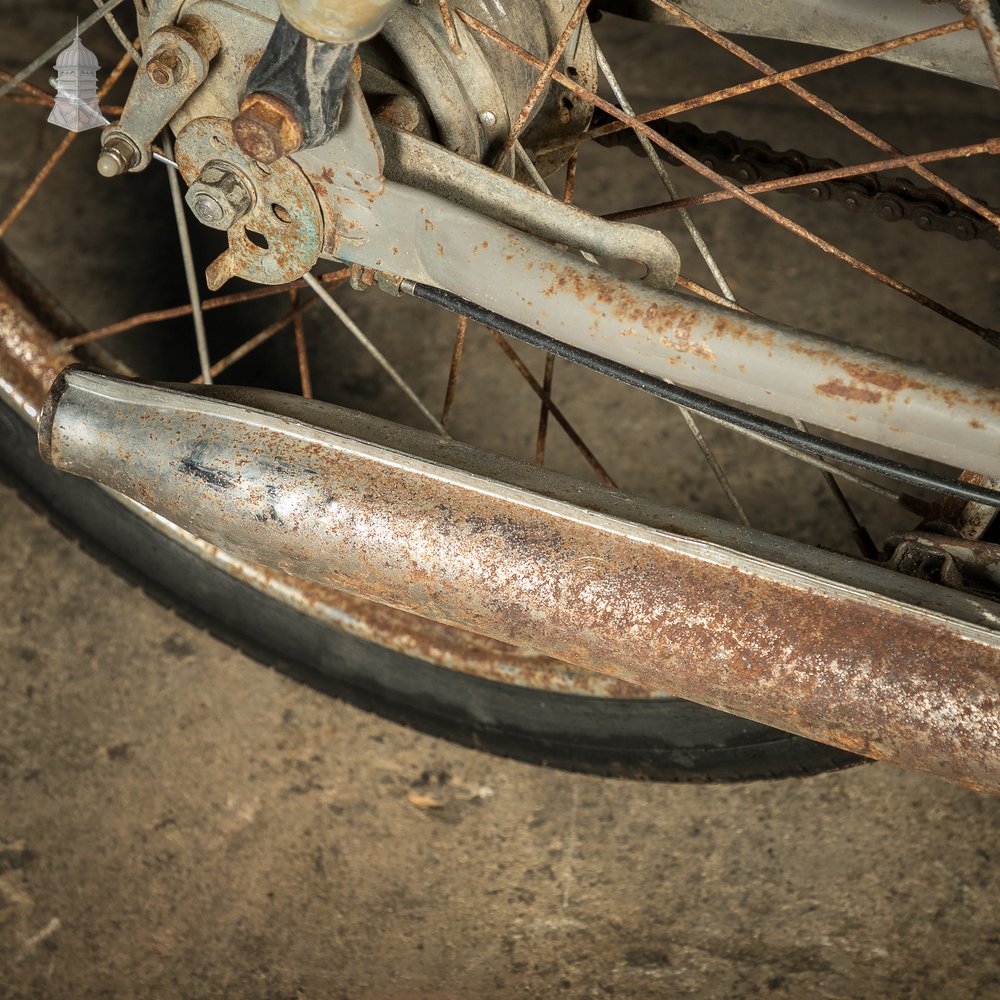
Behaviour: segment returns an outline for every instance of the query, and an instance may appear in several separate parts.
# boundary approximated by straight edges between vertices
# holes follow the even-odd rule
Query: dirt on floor
[[[4,647],[0,667],[0,998],[234,997],[274,1000],[343,998],[613,997],[772,998],[989,998],[1000,996],[999,801],[882,764],[806,779],[713,787],[649,784],[571,775],[491,757],[401,728],[322,695],[244,657],[190,626],[99,565],[4,488],[0,500],[6,552],[0,571]]]
[[[649,784],[575,775],[504,760],[410,731],[326,696],[240,654],[158,605],[66,539],[8,486],[1,486],[0,514],[0,1000],[233,997],[242,1000],[471,1000],[484,997],[895,1000],[1000,999],[1000,801],[879,763],[807,779],[718,786]],[[50,265],[88,326],[115,319],[106,288],[129,295],[134,273],[162,275],[160,306],[184,300],[175,235],[147,239],[144,214],[117,206],[106,181],[92,177],[93,148],[80,141],[72,152],[91,178],[80,187],[56,171],[48,184],[63,208],[27,212],[9,234],[16,250],[40,273]],[[789,307],[792,321],[835,335],[880,325],[904,354],[924,313],[881,289],[873,299],[827,290],[824,255],[782,235],[745,253],[735,238],[750,213],[724,224],[705,210],[706,230],[738,292],[754,308]],[[591,382],[559,368],[558,390],[579,390],[567,409],[630,489],[731,516],[712,477],[687,477],[699,457],[678,417],[647,401],[630,410],[592,406]],[[851,542],[821,479],[712,428],[706,433],[725,464],[744,462],[735,478],[755,525],[836,548]],[[932,253],[914,253],[914,232],[882,226],[877,249],[881,266],[989,318],[1000,270],[992,249],[931,236]],[[959,142],[959,125],[995,132],[995,104],[970,96],[960,115],[933,98],[925,77],[860,73],[861,89],[842,92],[844,106],[895,137],[902,126]],[[464,382],[455,422],[467,441],[497,430],[502,452],[532,449],[538,405],[490,353],[496,346],[470,333],[468,356],[488,356],[483,376]],[[65,29],[66,7],[85,14],[90,6],[0,0],[0,66],[16,66]],[[58,140],[51,131],[24,128],[4,109],[10,155],[0,156],[0,207],[10,205]],[[777,121],[776,147],[803,146],[859,163],[871,150],[814,143],[803,109],[768,94],[745,123],[749,133]],[[344,350],[316,380],[333,397],[366,406],[379,391],[374,364]],[[349,306],[392,358],[414,361],[410,323],[368,315],[374,291]],[[713,72],[718,86],[746,77],[699,51],[674,65],[677,100],[690,92],[688,75]],[[110,217],[111,233],[81,248],[62,238],[62,221]],[[408,370],[417,386],[431,368],[448,371],[451,326]],[[622,65],[622,78],[643,108],[653,106],[641,60]],[[846,246],[868,246],[846,213],[818,225]],[[527,418],[496,426],[494,400],[522,392]],[[585,464],[553,430],[549,453],[555,465],[587,475]],[[616,435],[647,440],[632,466],[620,455]],[[125,247],[133,271],[109,271],[111,253]],[[654,175],[631,203],[663,198]],[[605,180],[580,181],[580,199],[597,198]],[[800,276],[810,294],[789,299],[785,282]],[[109,34],[98,45],[105,68],[116,58]],[[959,361],[978,374],[984,363],[971,347]],[[142,175],[132,190],[152,191],[163,176]],[[942,262],[957,263],[958,278],[941,277]],[[939,348],[954,357],[964,332]],[[466,404],[486,399],[485,419]],[[713,127],[741,125],[736,112]],[[695,253],[680,243],[686,270]]]

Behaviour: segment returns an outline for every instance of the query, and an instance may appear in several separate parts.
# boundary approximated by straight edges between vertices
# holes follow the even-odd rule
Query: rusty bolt
[[[359,264],[353,264],[350,269],[349,283],[354,290],[363,291],[371,287],[376,282],[376,272],[372,269]]]
[[[280,99],[265,93],[252,93],[246,97],[241,105],[240,114],[233,120],[233,134],[240,148],[246,155],[263,164],[269,164],[300,148],[303,140],[303,130],[292,109]]]
[[[209,163],[202,171],[200,175],[190,186],[185,196],[185,200],[196,216],[203,224],[216,229],[227,230],[249,211],[253,202],[253,190],[246,178],[236,169],[221,163]]]
[[[410,132],[416,131],[422,126],[426,125],[426,118],[418,101],[414,96],[398,94],[389,97],[378,106],[374,112],[375,118],[395,128]]]
[[[186,58],[180,50],[171,46],[164,46],[152,56],[146,68],[146,72],[150,80],[158,87],[167,87],[175,85],[182,81],[187,74],[188,67]]]

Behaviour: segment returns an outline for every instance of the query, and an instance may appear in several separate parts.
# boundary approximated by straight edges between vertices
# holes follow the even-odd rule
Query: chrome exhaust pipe
[[[39,424],[40,453],[55,467],[100,482],[236,556],[630,681],[855,752],[931,773],[978,789],[1000,792],[1000,614],[998,605],[863,563],[644,501],[333,406],[274,393],[216,387],[166,387],[72,367],[56,378]]]

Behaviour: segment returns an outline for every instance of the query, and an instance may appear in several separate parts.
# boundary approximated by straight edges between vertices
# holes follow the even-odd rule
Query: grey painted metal
[[[969,12],[976,22],[991,66],[996,84],[1000,88],[1000,10],[994,0],[968,0]]]
[[[385,178],[385,153],[357,82],[351,78],[339,134],[326,146],[284,159],[289,176],[278,186],[276,174],[257,178],[252,164],[234,164],[254,180],[257,197],[252,229],[265,232],[272,246],[262,255],[242,232],[210,273],[212,288],[234,275],[273,283],[300,276],[321,254],[441,287],[561,340],[682,385],[924,457],[994,476],[1000,474],[1000,396],[997,391],[796,330],[626,281],[571,254],[455,203],[466,196],[481,209],[488,203],[484,180],[469,167],[477,189],[467,195],[420,190]],[[222,140],[222,160],[236,157],[224,124],[205,116],[188,122],[178,149],[199,138],[185,177],[191,182],[209,159],[221,153],[210,145],[213,135]],[[411,181],[421,172],[412,164],[419,158],[428,186],[439,186],[448,157],[421,147],[418,139],[392,138],[394,156],[417,149],[422,156],[410,158]],[[506,218],[526,224],[536,207],[533,190],[519,189]],[[561,230],[547,208],[545,234],[554,242],[571,243],[581,227],[576,219]],[[212,0],[203,0],[189,9],[211,17],[234,16]],[[208,104],[217,87],[208,80],[190,103]],[[284,206],[293,222],[287,226],[266,211],[272,203]],[[449,161],[457,176],[466,176],[462,159]],[[215,71],[218,84],[230,80],[221,62]],[[219,32],[229,39],[229,27],[219,23]]]
[[[680,257],[673,243],[659,231],[638,225],[606,222],[589,213],[500,174],[485,165],[458,157],[437,144],[400,130],[376,124],[385,156],[385,172],[387,179],[440,196],[469,210],[545,240],[608,258],[637,260],[646,265],[647,273],[643,282],[654,288],[670,288],[676,280],[680,266]]]
[[[233,403],[233,390],[194,394],[71,368],[57,379],[40,421],[41,453],[58,468],[102,482],[231,553],[444,622],[457,624],[643,685],[665,687],[679,696],[977,787],[1000,790],[1000,609],[996,605],[806,547],[635,501],[612,491],[579,490],[573,480],[475,451],[463,445],[317,403],[264,394],[248,398],[286,411],[282,414]]]
[[[723,32],[804,42],[849,51],[930,28],[956,17],[955,3],[913,0],[746,0],[684,0],[683,7],[687,13]],[[990,62],[976,33],[970,31],[933,39],[884,54],[883,59],[988,86],[996,86]],[[600,0],[599,7],[641,19],[668,24],[678,23],[669,14],[649,0]]]
[[[469,210],[448,197],[396,183],[380,176],[385,153],[356,84],[346,93],[340,133],[327,147],[294,155],[316,191],[323,211],[326,256],[438,286],[565,342],[678,384],[916,455],[990,475],[1000,474],[1000,391],[790,327],[624,279],[573,254]]]

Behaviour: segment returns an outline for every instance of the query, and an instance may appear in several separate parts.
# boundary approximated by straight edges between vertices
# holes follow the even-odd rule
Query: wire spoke
[[[0,86],[0,98],[8,93],[73,41],[77,34],[84,32],[108,13],[112,11],[124,1],[122,0],[107,0],[101,6],[81,22],[75,28],[64,35],[7,81]]]
[[[52,346],[54,353],[63,353],[81,345],[153,323],[190,315],[192,308],[189,303],[180,306],[138,314],[112,324],[55,342]],[[306,287],[305,280],[300,280],[277,286],[266,286],[202,300],[202,310],[209,310],[269,297]],[[321,275],[323,282],[339,282],[350,274],[348,268]]]
[[[456,28],[450,5],[449,0],[439,0],[439,6],[445,31],[452,53],[459,56],[463,54],[462,46],[458,37]]]
[[[614,105],[597,95],[590,92],[565,75],[555,70],[551,76],[568,90],[643,134],[653,143],[666,151],[679,161],[769,219],[825,252],[921,305],[974,333],[995,346],[1000,346],[1000,333],[977,323],[898,280],[861,261],[768,206],[660,135],[649,126],[626,114]],[[537,68],[543,64],[522,48],[465,12],[459,11],[459,16],[478,32]]]
[[[0,240],[4,236],[11,225],[28,205],[44,182],[79,134],[75,132],[67,132],[59,144],[40,169],[16,203],[0,223]],[[108,93],[123,73],[128,64],[128,59],[123,57],[112,71],[98,93],[99,99]],[[46,98],[46,103],[54,103],[54,99],[28,84],[20,84],[34,94]],[[3,76],[11,76],[4,71]]]
[[[617,488],[615,483],[572,425],[555,403],[549,400],[549,413],[559,424],[603,483],[611,488]],[[544,388],[537,380],[503,334],[489,326],[485,328],[504,352],[527,383],[541,400],[545,399]]]
[[[55,99],[52,95],[31,84],[26,81],[21,81],[16,84],[17,89],[23,92],[23,94],[33,96],[42,100],[49,104],[53,104]],[[0,79],[7,81],[13,81],[15,74],[6,70],[0,69]],[[18,96],[13,94],[5,94],[4,97],[13,97]]]
[[[527,123],[543,93],[552,78],[555,68],[573,35],[586,13],[590,0],[580,0],[559,37],[547,61],[543,64],[539,63],[540,74],[520,111],[511,126],[509,134],[494,162],[495,169],[502,170],[513,147]],[[467,23],[464,12],[459,10],[458,15]]]
[[[442,409],[441,423],[446,428],[449,424],[457,390],[457,384],[463,357],[468,321],[466,317],[460,316],[457,322],[456,334],[453,348],[444,403]]]
[[[685,407],[678,407],[685,424],[700,450],[705,460],[743,525],[749,528],[750,524],[748,516],[732,485],[730,480],[704,436],[694,416]],[[735,296],[708,247],[700,231],[686,210],[681,210],[680,217],[714,278],[726,302],[736,304]],[[634,115],[634,109],[626,97],[611,68],[601,48],[595,45],[598,63],[607,82],[623,110],[628,114]],[[668,194],[676,200],[677,194],[669,174],[649,140],[639,133],[635,134]]]
[[[690,215],[685,209],[681,209],[678,214],[716,282],[724,298],[731,302],[735,302],[735,297],[722,272]],[[672,199],[677,199],[677,193],[667,170],[648,138],[637,131],[636,137],[655,170],[663,186]],[[595,43],[596,53],[599,66],[622,109],[627,115],[635,116],[634,109],[621,88],[602,50]]]
[[[302,315],[320,301],[316,296],[304,301],[300,300],[292,309],[249,338],[213,365],[210,370],[212,377],[217,376],[282,331],[290,323],[294,323],[296,314]],[[338,287],[349,279],[350,269],[343,269],[322,275],[332,288]],[[195,384],[203,384],[203,375],[199,375],[190,381]],[[305,281],[295,283],[296,288],[305,287]],[[283,286],[282,291],[288,287]]]
[[[312,274],[308,273],[303,278],[316,294],[381,367],[412,402],[439,434],[449,436],[444,426],[430,411],[412,388],[344,310],[322,285]]]
[[[536,435],[535,462],[539,465],[544,464],[545,452],[551,402],[555,357],[550,353],[546,353],[543,377],[543,395],[540,404],[538,427]],[[574,197],[578,159],[578,154],[575,149],[571,154],[566,164],[563,192],[563,203],[571,204]]]
[[[54,104],[54,99],[48,100],[44,98],[26,94],[9,94],[1,98],[2,101],[9,104],[50,107]]]
[[[998,37],[998,15],[996,4],[991,0],[968,0],[967,10],[974,21],[984,43],[998,87],[1000,87],[1000,37]]]
[[[845,114],[828,102],[816,96],[795,81],[788,80],[781,83],[783,87],[798,96],[816,109],[850,130],[873,146],[890,155],[901,155],[901,150]],[[669,0],[652,0],[660,7],[684,21],[689,26],[762,73],[775,76],[777,72],[773,67],[691,15]],[[920,164],[914,164],[911,169],[921,177],[995,225],[1000,226],[1000,216],[988,209],[981,203]]]
[[[836,504],[851,526],[852,536],[863,556],[872,560],[878,560],[879,553],[870,534],[863,524],[854,510],[832,472],[825,469],[821,471],[826,487],[833,497]],[[805,423],[796,418],[793,423],[796,428],[804,433],[810,433]]]
[[[741,522],[745,526],[750,527],[749,518],[728,477],[702,432],[693,415],[686,408],[678,407],[686,426],[699,448],[705,460]],[[686,210],[679,213],[684,224],[727,302],[735,304],[735,296],[696,225]],[[634,115],[634,110],[624,93],[602,49],[595,44],[596,56],[600,69],[621,107],[627,114]],[[668,172],[649,140],[643,135],[636,133],[638,141],[657,174],[664,188],[673,199],[677,194]]]
[[[20,215],[30,202],[53,169],[69,148],[79,133],[68,131],[6,216],[0,223],[0,239],[4,236],[11,225]]]
[[[299,301],[299,296],[297,290],[293,289],[288,292],[292,308],[293,327],[302,396],[309,399],[313,398],[312,380],[305,337],[305,332],[301,309],[297,308]]]
[[[316,303],[317,299],[313,298],[296,306],[248,339],[211,366],[208,372],[208,379],[203,372],[190,381],[194,384],[211,384],[212,380],[287,327],[294,319],[296,313],[301,313]]]
[[[647,123],[777,85],[782,85],[793,80],[875,56],[931,38],[969,28],[966,20],[958,20],[940,26],[847,52],[781,72],[772,70],[765,75],[742,84],[735,85],[682,101],[662,106],[638,116],[641,121]],[[590,140],[618,132],[627,127],[620,123],[608,123],[583,133],[579,138]]]
[[[130,54],[126,53],[119,61],[111,71],[103,84],[98,90],[98,98],[102,99],[107,96],[129,66],[130,58]]]
[[[678,406],[685,423],[742,524],[751,527],[748,516],[721,464],[708,444],[693,414],[686,408]],[[852,534],[862,553],[870,558],[878,555],[869,533],[859,519],[831,472],[821,470],[824,482],[851,526]],[[735,297],[688,212],[682,208],[679,213],[687,229],[720,288],[726,304],[740,309]],[[634,109],[626,97],[600,47],[595,47],[598,63],[622,110],[634,116]],[[667,171],[649,140],[640,133],[636,134],[641,146],[654,167],[664,187],[673,199],[677,199],[676,191]],[[801,421],[795,421],[799,429],[805,431]]]
[[[103,13],[104,20],[122,46],[125,51],[138,66],[141,62],[141,56],[138,47],[135,43],[130,42],[114,14],[110,9],[105,9]],[[94,4],[99,8],[102,8],[102,0],[94,0]]]
[[[726,299],[717,293],[680,274],[675,282],[676,286],[714,303],[744,313],[749,313],[749,311]]]
[[[544,465],[544,460],[549,416],[552,404],[552,389],[555,357],[550,353],[546,353],[542,386],[542,394],[536,439],[535,458],[536,465]]]
[[[181,247],[182,259],[190,302],[202,378],[204,384],[211,384],[212,377],[203,312],[201,305],[199,288],[185,212],[185,207],[176,172],[168,169],[167,174],[176,227]],[[168,156],[173,159],[173,146],[171,137],[165,129],[162,138],[162,145]]]

